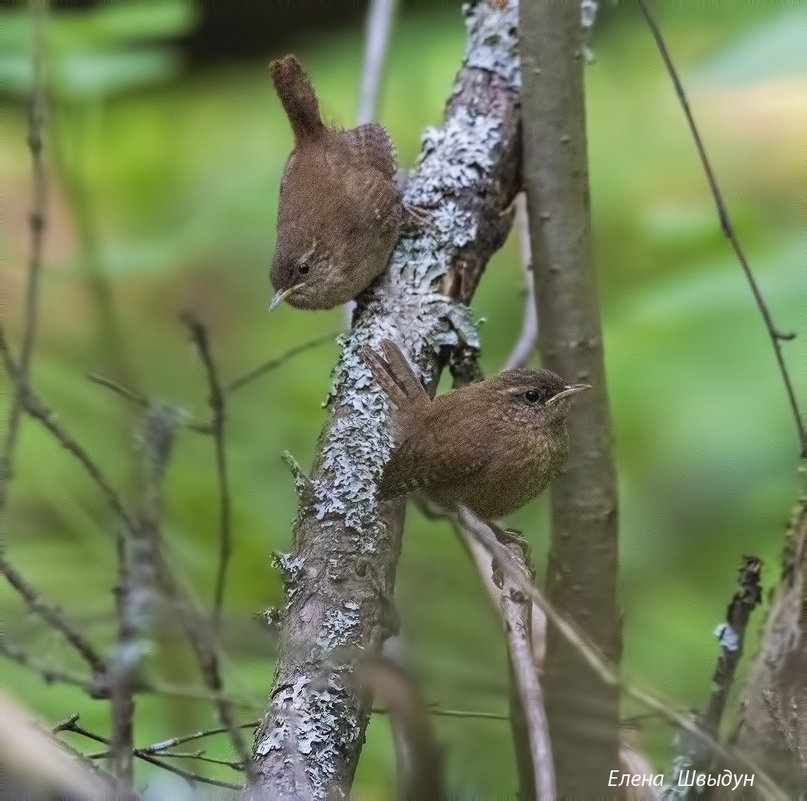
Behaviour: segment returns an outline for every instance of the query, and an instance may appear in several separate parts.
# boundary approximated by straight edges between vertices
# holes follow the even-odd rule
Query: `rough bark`
[[[566,381],[590,383],[594,390],[581,396],[569,421],[571,455],[567,470],[552,485],[552,528],[547,587],[550,600],[561,614],[577,623],[613,665],[618,663],[621,648],[617,595],[617,500],[595,273],[592,264],[580,11],[577,3],[541,2],[522,4],[519,24],[523,82],[524,181],[527,194],[539,324],[539,345],[544,365],[560,374]],[[608,772],[618,765],[618,688],[604,682],[569,643],[553,627],[549,628],[544,686],[555,762],[559,797],[603,797],[608,791]]]
[[[740,721],[733,738],[737,746],[758,764],[794,798],[807,789],[807,496],[802,496],[795,512],[786,540],[779,586],[775,592],[764,628],[759,649],[752,666],[742,700]]]
[[[513,219],[507,210],[517,190],[519,68],[517,50],[517,3],[500,12],[481,1],[467,11],[468,37],[464,61],[454,85],[441,128],[426,131],[420,156],[406,188],[405,202],[428,209],[432,215],[426,226],[401,238],[384,277],[360,299],[352,332],[346,337],[330,400],[330,418],[321,437],[312,478],[301,482],[301,500],[292,553],[277,557],[286,582],[286,602],[280,614],[279,653],[275,680],[254,745],[255,774],[249,785],[250,798],[342,799],[348,795],[370,713],[370,694],[355,681],[357,655],[377,655],[385,638],[394,630],[392,595],[402,527],[402,505],[377,503],[375,483],[390,452],[389,407],[357,354],[363,344],[377,349],[382,338],[392,338],[401,346],[429,383],[437,379],[436,353],[442,345],[476,344],[475,332],[465,308],[492,253],[502,244]]]

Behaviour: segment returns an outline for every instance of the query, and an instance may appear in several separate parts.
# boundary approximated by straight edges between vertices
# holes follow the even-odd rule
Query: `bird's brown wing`
[[[352,161],[358,167],[366,169],[368,166],[390,179],[395,177],[397,168],[395,155],[391,141],[385,129],[377,123],[366,123],[355,128],[341,132],[340,137],[348,152]]]
[[[479,438],[481,432],[455,425],[437,428],[429,426],[431,433],[427,436],[421,426],[393,450],[379,483],[380,498],[392,498],[416,491],[441,495],[441,488],[450,485],[463,485],[488,464],[490,453],[486,448],[480,451]]]

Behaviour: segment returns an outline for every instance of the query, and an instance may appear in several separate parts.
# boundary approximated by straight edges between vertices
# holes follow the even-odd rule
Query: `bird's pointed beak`
[[[568,385],[562,390],[547,400],[545,404],[547,406],[552,404],[563,398],[591,389],[592,386],[585,384]]]
[[[286,298],[290,294],[300,287],[303,284],[298,284],[284,290],[280,290],[275,293],[270,303],[269,310],[270,312]]]

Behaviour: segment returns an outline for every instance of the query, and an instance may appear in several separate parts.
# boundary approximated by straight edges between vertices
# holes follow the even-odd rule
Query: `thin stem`
[[[0,655],[22,666],[27,670],[39,675],[46,684],[59,683],[71,685],[82,689],[90,696],[94,695],[95,690],[92,679],[69,672],[57,667],[53,667],[35,662],[26,652],[9,644],[7,638],[3,638],[0,642]]]
[[[104,675],[107,669],[107,663],[84,636],[68,622],[61,610],[57,607],[45,602],[37,592],[8,561],[5,557],[0,557],[0,572],[23,599],[30,610],[41,618],[52,628],[61,633],[88,665],[96,677]]]
[[[14,376],[14,386],[0,461],[0,516],[5,510],[9,483],[12,479],[18,430],[28,386],[31,359],[37,332],[39,289],[46,219],[45,214],[47,194],[45,167],[43,157],[43,132],[46,114],[45,53],[46,48],[44,33],[48,0],[30,0],[34,26],[33,55],[33,86],[29,111],[27,140],[31,156],[32,170],[32,209],[29,217],[30,237],[30,251],[25,294],[21,344],[17,370]],[[5,527],[0,530],[0,554],[5,549]]]
[[[725,203],[692,113],[684,89],[670,55],[661,31],[643,0],[638,0],[638,5],[655,41],[684,113],[700,159],[716,208],[722,233],[729,242],[743,270],[769,336],[797,428],[802,458],[807,458],[807,427],[800,411],[794,388],[784,360],[781,342],[794,339],[795,332],[784,333],[776,326],[731,223]]]
[[[133,531],[135,524],[124,507],[119,496],[103,473],[80,444],[70,436],[57,420],[54,414],[34,393],[29,386],[22,397],[23,407],[28,414],[47,428],[60,444],[78,460],[100,489],[112,508],[119,516],[129,532]],[[16,382],[18,374],[18,368],[10,354],[3,330],[0,327],[0,358],[8,375]]]
[[[543,801],[550,801],[556,797],[555,777],[548,725],[540,683],[532,649],[530,619],[532,601],[517,588],[507,574],[502,579],[501,611],[507,643],[513,688],[515,692],[514,704],[515,708],[511,713],[513,720],[521,719],[525,731],[532,770],[531,782],[521,791],[522,798],[533,794]],[[522,549],[515,545],[507,546],[525,579],[530,575]]]
[[[532,261],[526,196],[523,192],[516,197],[516,215],[518,230],[520,253],[524,283],[524,307],[521,333],[505,363],[503,369],[510,369],[523,367],[535,349],[538,335],[538,323],[537,308],[534,298],[534,278],[531,265]]]
[[[283,354],[260,365],[226,385],[225,390],[228,394],[241,388],[245,385],[280,366],[293,357],[305,351],[334,340],[338,332],[332,332],[332,333],[295,347]]]
[[[126,386],[115,380],[105,376],[97,374],[88,374],[87,378],[94,383],[107,389],[142,408],[147,408],[153,405],[149,399],[135,390]],[[196,421],[191,419],[183,418],[181,425],[186,428],[195,432],[209,435],[213,433],[210,423]]]
[[[146,753],[140,753],[136,750],[132,753],[140,759],[182,777],[193,783],[202,783],[234,790],[242,789],[240,785],[214,779],[184,770]],[[53,729],[54,733],[65,731],[71,732],[106,745],[110,745],[110,740],[94,733],[78,724],[79,715],[73,715]]]
[[[227,471],[226,448],[226,418],[225,395],[221,386],[209,342],[206,329],[203,324],[189,313],[184,313],[182,319],[189,331],[206,373],[209,390],[209,404],[211,412],[211,427],[214,440],[215,458],[219,499],[219,554],[213,604],[213,628],[217,633],[220,629],[221,616],[224,597],[227,571],[232,550],[231,533],[231,504]]]

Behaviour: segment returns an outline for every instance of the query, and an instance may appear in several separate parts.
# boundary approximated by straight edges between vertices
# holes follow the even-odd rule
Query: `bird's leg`
[[[504,545],[517,545],[521,550],[523,554],[525,562],[529,563],[531,555],[531,546],[529,541],[520,531],[513,529],[506,529],[494,524],[489,524],[500,543]]]

